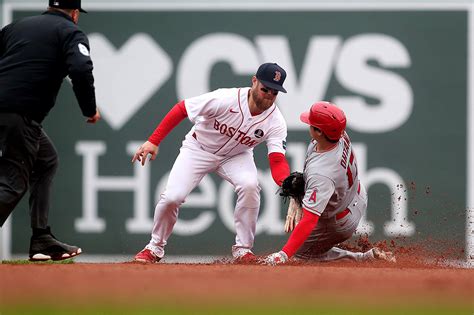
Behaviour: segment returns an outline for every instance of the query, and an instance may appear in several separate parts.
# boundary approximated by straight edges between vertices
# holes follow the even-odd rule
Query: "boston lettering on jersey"
[[[253,139],[249,136],[246,135],[246,133],[236,129],[235,127],[231,127],[227,126],[228,125],[224,123],[220,123],[217,119],[215,119],[214,124],[214,129],[218,131],[219,131],[220,134],[225,135],[229,137],[233,137],[234,140],[240,142],[240,144],[246,145],[250,147],[254,146],[257,144],[257,140]],[[237,134],[236,138],[233,136]]]

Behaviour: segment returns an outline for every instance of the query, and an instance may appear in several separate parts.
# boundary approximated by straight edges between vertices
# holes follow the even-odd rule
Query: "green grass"
[[[373,306],[348,305],[344,306],[330,304],[317,304],[295,305],[289,301],[287,305],[267,305],[263,299],[262,304],[257,306],[247,306],[243,300],[241,305],[230,304],[225,306],[217,305],[186,306],[186,305],[175,306],[159,304],[154,305],[120,306],[116,304],[81,307],[43,305],[10,307],[1,307],[0,314],[5,315],[30,314],[47,315],[72,314],[90,315],[95,314],[131,314],[146,315],[151,314],[188,315],[207,315],[212,314],[239,315],[243,314],[248,315],[262,315],[266,314],[277,315],[285,315],[289,314],[308,315],[320,314],[335,315],[344,315],[348,314],[355,315],[396,315],[400,314],[413,315],[422,315],[461,314],[472,315],[473,309],[466,306],[441,307],[437,305],[428,306],[424,305],[411,305],[385,306],[381,305]]]
[[[73,264],[74,262],[75,261],[71,258],[69,259],[68,259],[57,261],[52,261],[52,260],[36,262],[30,261],[26,259],[12,260],[2,260],[2,264],[20,265],[35,264]],[[1,312],[0,313],[2,315],[3,315]]]

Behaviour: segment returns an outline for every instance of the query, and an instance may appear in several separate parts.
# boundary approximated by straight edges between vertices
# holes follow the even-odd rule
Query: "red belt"
[[[341,212],[337,214],[336,214],[335,218],[336,216],[336,220],[339,220],[343,218],[350,213],[350,210],[347,208]]]
[[[350,213],[352,212],[348,209],[350,208],[347,208],[341,212],[335,215],[337,221],[338,220],[339,220],[343,218]],[[360,183],[359,181],[357,193],[360,194]]]

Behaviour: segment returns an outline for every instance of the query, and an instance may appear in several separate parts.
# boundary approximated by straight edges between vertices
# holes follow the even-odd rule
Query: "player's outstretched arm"
[[[284,154],[279,152],[273,152],[268,155],[268,156],[271,172],[273,178],[275,182],[280,187],[282,183],[285,178],[289,176],[290,172],[290,170],[288,162]]]
[[[145,164],[147,156],[150,155],[150,160],[154,160],[159,151],[158,147],[160,143],[172,129],[176,127],[183,119],[187,117],[187,114],[184,101],[181,101],[174,106],[163,119],[159,124],[153,133],[146,142],[139,147],[132,159],[132,163],[138,160],[143,165]]]
[[[311,232],[316,226],[319,220],[319,215],[311,212],[303,208],[304,213],[302,219],[296,226],[290,237],[285,245],[281,251],[272,254],[265,257],[262,261],[263,264],[275,266],[274,265],[285,263],[292,257],[303,244],[309,236]]]
[[[142,166],[145,165],[146,160],[148,155],[150,155],[150,160],[154,160],[155,159],[157,155],[159,150],[158,146],[148,141],[147,141],[141,145],[137,150],[132,159],[132,163],[136,161],[137,159],[140,163],[141,161]]]

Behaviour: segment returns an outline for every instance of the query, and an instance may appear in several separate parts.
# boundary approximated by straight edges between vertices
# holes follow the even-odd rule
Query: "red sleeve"
[[[268,155],[268,156],[271,172],[273,178],[275,182],[280,187],[283,181],[290,173],[290,169],[287,161],[284,154],[277,152],[273,152]]]
[[[184,100],[175,105],[167,114],[159,124],[156,128],[153,133],[149,138],[148,141],[158,146],[162,140],[166,137],[168,133],[178,125],[182,120],[188,116],[186,110]]]
[[[309,236],[311,232],[316,226],[319,219],[319,215],[313,213],[303,208],[303,216],[300,222],[296,226],[294,230],[291,234],[290,237],[285,245],[282,249],[288,256],[288,257],[292,257],[301,246],[306,240]]]

